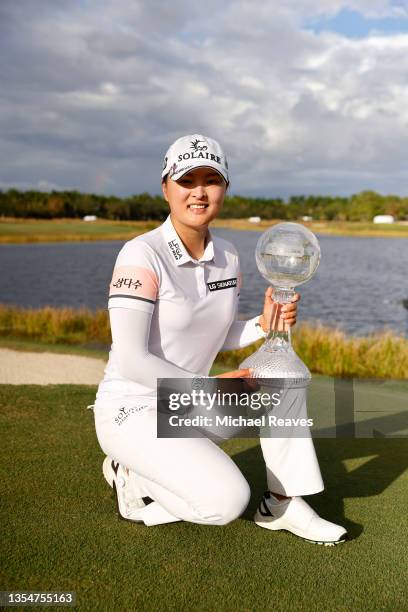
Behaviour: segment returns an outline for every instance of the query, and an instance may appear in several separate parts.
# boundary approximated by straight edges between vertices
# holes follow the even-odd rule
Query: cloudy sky
[[[223,0],[172,0],[0,0],[0,188],[68,189],[122,195],[144,192],[159,193],[162,159],[170,142],[187,133],[201,133],[220,140],[227,153],[232,177],[232,193],[278,197],[304,193],[348,195],[365,189],[408,195],[407,164],[408,150],[408,0]]]

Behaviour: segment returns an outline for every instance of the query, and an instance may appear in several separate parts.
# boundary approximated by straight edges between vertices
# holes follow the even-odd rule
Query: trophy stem
[[[296,293],[292,290],[280,288],[275,288],[273,294],[273,301],[277,304],[274,313],[270,322],[270,330],[266,339],[263,349],[269,351],[287,351],[291,349],[291,333],[290,326],[287,325],[278,318],[281,312],[281,304],[289,303],[295,294]]]
[[[295,294],[295,291],[291,289],[287,289],[276,287],[275,286],[272,297],[275,302],[281,304],[290,303]]]
[[[290,328],[286,331],[275,331],[271,329],[262,348],[264,350],[272,352],[281,351],[287,352],[287,351],[291,350],[291,333]]]

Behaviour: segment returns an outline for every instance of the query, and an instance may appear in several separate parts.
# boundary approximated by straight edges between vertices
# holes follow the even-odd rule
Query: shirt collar
[[[163,224],[162,229],[165,239],[167,247],[175,264],[179,266],[189,261],[194,263],[201,262],[208,262],[215,259],[215,252],[212,234],[209,231],[209,237],[203,256],[198,260],[193,259],[187,251],[182,241],[178,235],[172,223],[170,215],[169,215]]]

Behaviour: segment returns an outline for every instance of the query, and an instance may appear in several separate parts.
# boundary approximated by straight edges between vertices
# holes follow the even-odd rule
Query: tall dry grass
[[[386,332],[365,337],[352,337],[339,330],[320,325],[300,324],[293,330],[292,337],[295,350],[312,372],[330,376],[408,379],[408,339]],[[111,342],[111,337],[107,310],[100,309],[94,312],[86,309],[56,308],[27,309],[0,305],[0,332],[4,337],[31,340],[52,344],[88,345],[94,343],[108,346]],[[243,359],[253,352],[256,345],[252,345],[243,349],[219,353],[215,362],[235,370]]]
[[[398,336],[389,331],[362,337],[348,336],[340,330],[322,325],[298,324],[292,332],[292,342],[294,349],[312,372],[329,376],[344,377],[408,379],[408,339]],[[254,351],[254,345],[242,349],[219,354],[217,361],[231,368],[237,368],[240,363]],[[257,346],[261,345],[262,341],[258,341]]]
[[[293,344],[296,351],[307,364],[312,364],[313,372],[334,376],[348,376],[404,379],[408,379],[408,340],[390,331],[374,334],[364,337],[348,336],[340,330],[326,327],[321,325],[314,326],[301,324],[293,335]]]
[[[94,312],[87,309],[57,308],[47,307],[36,309],[29,309],[0,305],[0,331],[1,335],[18,339],[25,339],[38,341],[50,344],[60,344],[81,345],[95,342],[108,345],[111,341],[110,329],[107,311],[100,309]]]

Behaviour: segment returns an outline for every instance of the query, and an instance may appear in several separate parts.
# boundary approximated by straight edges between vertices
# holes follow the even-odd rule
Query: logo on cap
[[[206,141],[202,140],[197,139],[197,140],[191,142],[191,148],[195,151],[205,151],[209,148],[206,145],[202,146],[201,146],[197,143],[204,142]]]
[[[177,169],[177,163],[173,163],[169,170],[169,177],[171,177],[176,173]]]

